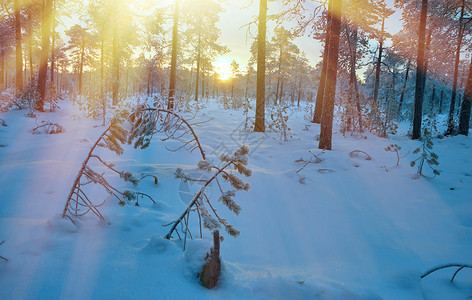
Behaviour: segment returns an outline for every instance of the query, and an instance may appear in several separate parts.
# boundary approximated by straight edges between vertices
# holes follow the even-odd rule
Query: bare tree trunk
[[[381,34],[379,44],[379,53],[376,65],[375,83],[374,88],[374,103],[377,103],[378,99],[378,95],[380,80],[381,63],[382,59],[383,52],[384,32],[385,15],[382,18],[381,32],[379,33]]]
[[[22,72],[23,68],[22,53],[22,47],[21,24],[21,15],[20,0],[14,0],[14,11],[15,19],[14,17],[15,27],[16,50],[16,88],[19,93],[23,88],[23,81]]]
[[[5,79],[4,73],[5,75],[5,59],[4,54],[5,56],[4,50],[2,46],[0,46],[0,89],[1,91],[4,87]]]
[[[119,89],[120,79],[120,74],[119,51],[119,45],[117,28],[117,23],[115,20],[113,27],[113,47],[112,51],[113,61],[112,87],[112,101],[114,107],[118,104]]]
[[[81,53],[79,67],[78,73],[79,71],[78,86],[78,93],[80,96],[82,89],[83,69],[84,60],[85,52],[85,46],[82,45],[81,49]]]
[[[326,90],[325,92],[326,96],[324,100],[321,125],[319,145],[319,149],[332,150],[332,127],[336,88],[339,47],[339,43],[341,27],[342,0],[330,0],[329,11],[331,15],[331,21],[329,25],[330,29],[328,29],[330,34],[329,41],[329,49],[326,78]]]
[[[425,80],[424,78],[426,73],[425,66],[425,61],[424,57],[425,51],[425,46],[426,24],[428,5],[428,0],[422,0],[421,16],[420,20],[418,44],[417,63],[415,94],[414,114],[413,125],[412,139],[419,139],[421,136],[422,114],[423,108],[423,104],[425,85]]]
[[[461,22],[462,22],[464,15],[465,4],[465,0],[462,0],[461,12],[459,20],[460,20],[459,31],[457,46],[455,61],[454,70],[454,75],[452,92],[451,99],[450,109],[448,117],[448,126],[446,134],[453,134],[454,130],[454,116],[456,100],[457,90],[457,85],[459,69],[460,57],[462,41],[463,39],[464,27]]]
[[[282,49],[280,49],[278,64],[277,82],[276,92],[276,96],[274,105],[277,105],[281,96],[279,93],[279,89],[281,78],[282,57]]]
[[[471,59],[471,64],[470,62],[469,72],[467,80],[463,99],[460,112],[459,129],[459,134],[466,135],[467,137],[469,130],[469,125],[471,115],[472,93],[472,57]]]
[[[174,5],[174,15],[172,35],[172,47],[171,62],[170,81],[169,85],[168,104],[168,109],[171,110],[174,108],[175,96],[176,77],[177,59],[178,35],[179,11],[179,4],[180,0],[176,0]]]
[[[401,114],[401,111],[404,99],[404,95],[406,90],[406,87],[408,79],[410,68],[410,61],[408,61],[406,70],[404,82],[402,88],[401,94],[399,102],[398,110],[398,114]]]
[[[196,102],[198,101],[199,85],[200,64],[201,56],[201,36],[199,35],[198,43],[197,56],[196,76],[196,81],[195,94],[195,98],[194,98]],[[203,91],[203,88],[202,89]]]
[[[349,84],[351,91],[354,91],[354,95],[356,103],[356,107],[358,115],[359,127],[359,131],[363,133],[362,114],[357,83],[356,69],[357,61],[357,55],[358,33],[358,29],[356,26],[353,30],[352,41],[348,31],[348,42],[350,53],[350,75]],[[352,102],[352,97],[350,92],[349,95],[349,102]]]
[[[321,123],[321,119],[323,110],[323,106],[325,95],[326,78],[328,59],[329,50],[329,46],[331,34],[330,32],[331,28],[330,26],[326,26],[325,43],[323,55],[323,59],[321,73],[320,80],[315,101],[315,108],[312,123]],[[331,17],[329,13],[327,16],[327,24],[331,24]]]
[[[56,15],[56,11],[55,2],[54,0],[50,0],[52,1],[52,37],[51,56],[51,84],[54,84],[54,80],[55,62],[55,35],[56,19],[55,21]]]
[[[254,132],[265,132],[265,63],[266,41],[266,29],[267,7],[267,0],[260,0],[259,17],[257,46],[258,44],[257,67],[257,76],[256,99],[256,108],[255,123]]]
[[[50,13],[52,9],[52,0],[44,0],[43,14],[42,25],[42,36],[41,40],[42,44],[40,65],[38,75],[38,86],[39,98],[36,104],[36,110],[40,111],[44,111],[44,104],[46,97],[47,69],[48,71],[48,59],[50,40],[50,31],[52,26],[51,22]]]
[[[299,76],[298,91],[297,104],[298,108],[300,105],[301,91],[302,79],[302,75],[300,72]]]

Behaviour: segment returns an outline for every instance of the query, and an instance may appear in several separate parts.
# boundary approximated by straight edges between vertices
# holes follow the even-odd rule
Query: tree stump
[[[221,263],[219,255],[220,251],[220,242],[219,231],[215,230],[213,233],[213,237],[214,245],[209,254],[207,254],[205,261],[206,261],[203,267],[200,280],[201,284],[205,287],[209,289],[216,287],[221,270]]]

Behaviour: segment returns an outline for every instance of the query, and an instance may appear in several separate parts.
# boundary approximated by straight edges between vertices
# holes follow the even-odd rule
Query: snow
[[[6,241],[0,248],[0,253],[7,261],[0,260],[0,299],[221,299],[464,299],[472,295],[472,270],[464,268],[450,284],[455,269],[440,270],[420,280],[423,273],[435,266],[448,263],[470,264],[472,260],[472,138],[463,136],[434,139],[434,150],[439,156],[441,175],[431,179],[415,177],[416,169],[408,165],[416,156],[411,153],[421,143],[407,138],[408,125],[402,124],[398,135],[382,138],[369,134],[344,136],[335,130],[332,151],[318,151],[316,139],[320,126],[306,122],[304,109],[290,109],[288,123],[293,137],[286,142],[280,141],[280,133],[254,133],[240,131],[244,122],[242,110],[222,110],[215,100],[207,100],[196,120],[212,120],[199,125],[195,130],[210,160],[216,164],[222,151],[232,154],[240,145],[247,144],[251,149],[248,167],[254,172],[250,178],[242,178],[252,185],[248,192],[238,191],[234,199],[243,209],[238,217],[217,203],[218,212],[242,233],[235,239],[222,232],[225,238],[221,244],[222,276],[217,288],[208,290],[200,286],[197,275],[211,246],[211,234],[205,229],[203,240],[198,239],[198,218],[192,214],[190,219],[195,240],[188,240],[183,252],[183,241],[163,239],[169,228],[161,225],[171,222],[184,210],[195,187],[188,190],[173,176],[177,167],[189,172],[195,169],[200,158],[197,152],[169,152],[164,146],[176,146],[170,142],[162,142],[156,135],[148,149],[138,150],[126,145],[124,155],[118,156],[104,149],[97,151],[104,160],[115,164],[117,169],[130,171],[138,175],[151,173],[159,178],[158,186],[148,177],[135,189],[151,195],[157,202],[156,206],[146,199],[140,200],[140,206],[128,205],[122,207],[98,187],[91,192],[96,202],[106,201],[99,211],[106,217],[104,222],[92,214],[78,218],[75,225],[60,216],[73,181],[89,149],[104,129],[100,122],[87,119],[70,102],[62,102],[58,112],[37,113],[37,118],[27,118],[24,111],[9,111],[1,115],[9,127],[0,127],[0,239]],[[65,129],[64,133],[52,135],[34,135],[31,130],[43,121],[57,122]],[[322,163],[308,165],[297,173],[302,166],[294,160],[311,158],[308,150],[320,156]],[[133,188],[130,183],[124,183],[116,174],[106,173],[110,182],[120,190]],[[395,153],[383,150],[390,144],[400,144],[403,157],[397,168]],[[372,161],[348,156],[354,149],[370,154]],[[219,196],[216,190],[210,193],[215,203]]]

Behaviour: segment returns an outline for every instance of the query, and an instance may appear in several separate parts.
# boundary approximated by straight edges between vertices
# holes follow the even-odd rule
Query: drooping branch
[[[118,199],[120,205],[125,205],[124,199],[137,201],[138,196],[150,198],[153,203],[156,202],[147,194],[129,191],[121,192],[110,184],[105,178],[103,174],[99,174],[88,166],[90,159],[95,158],[103,165],[120,176],[124,181],[133,183],[136,186],[140,180],[135,177],[129,172],[120,172],[114,168],[113,164],[107,163],[94,153],[97,146],[105,147],[119,155],[123,153],[123,149],[120,145],[126,142],[127,132],[120,126],[118,122],[113,121],[99,137],[89,151],[74,181],[70,191],[62,213],[62,217],[70,219],[72,222],[72,217],[77,217],[82,216],[91,211],[100,219],[105,219],[98,209],[105,201],[99,204],[94,204],[87,195],[83,188],[91,183],[98,184],[102,186],[108,194]],[[155,182],[157,185],[157,177],[155,177]]]
[[[0,259],[2,259],[6,261],[8,261],[8,259],[4,258],[6,257],[0,256]],[[2,241],[1,243],[0,241],[0,246],[4,244],[5,242],[6,241]]]
[[[449,264],[445,265],[442,265],[434,268],[428,271],[422,275],[421,276],[422,279],[434,272],[439,270],[447,268],[456,267],[458,268],[451,278],[451,283],[452,283],[456,276],[461,270],[465,268],[469,268],[472,269],[472,265],[462,264]]]
[[[129,118],[133,126],[128,141],[131,144],[135,139],[134,146],[135,148],[139,147],[143,149],[149,146],[151,140],[154,134],[159,133],[164,133],[166,137],[161,140],[175,140],[183,144],[176,149],[167,149],[173,151],[177,151],[181,149],[186,149],[191,152],[196,149],[198,149],[203,160],[205,160],[206,156],[199,139],[192,127],[199,123],[195,123],[191,124],[182,116],[174,111],[160,108],[154,108],[142,106],[132,113]],[[190,135],[190,139],[182,139],[186,135]]]

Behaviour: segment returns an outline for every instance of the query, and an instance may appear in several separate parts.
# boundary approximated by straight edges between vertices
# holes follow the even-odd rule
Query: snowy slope
[[[140,207],[129,205],[121,208],[114,199],[108,198],[101,210],[107,221],[101,222],[93,215],[82,216],[75,226],[59,217],[75,176],[89,148],[104,129],[99,122],[86,119],[70,104],[62,103],[62,110],[54,113],[39,113],[36,120],[25,117],[23,111],[11,111],[1,115],[9,127],[0,127],[0,210],[0,239],[7,242],[0,247],[0,255],[9,258],[8,262],[0,261],[0,299],[178,299],[182,298],[285,299],[464,299],[472,295],[472,270],[462,270],[451,285],[452,269],[439,271],[422,280],[419,276],[433,266],[448,263],[472,263],[472,138],[460,136],[435,140],[435,150],[439,156],[441,176],[431,179],[413,179],[416,171],[408,165],[415,156],[410,152],[420,144],[401,135],[383,139],[370,135],[344,137],[338,133],[334,134],[333,151],[321,153],[322,163],[308,165],[297,174],[302,165],[294,160],[311,158],[308,149],[319,155],[315,138],[319,133],[319,125],[305,126],[304,110],[291,110],[289,122],[294,137],[287,142],[280,141],[277,133],[245,133],[240,131],[243,120],[242,111],[220,110],[217,104],[210,101],[198,116],[198,120],[214,119],[195,128],[210,159],[216,162],[218,154],[225,149],[232,152],[243,142],[251,147],[249,163],[254,175],[246,180],[252,185],[248,192],[238,192],[236,198],[243,209],[239,217],[221,207],[218,211],[242,232],[238,239],[226,236],[222,244],[223,278],[215,290],[203,289],[195,277],[210,246],[209,232],[204,232],[204,240],[192,240],[183,253],[181,242],[161,239],[169,229],[163,226],[182,212],[191,193],[173,175],[177,167],[192,171],[200,158],[196,152],[169,152],[157,136],[148,149],[138,151],[127,145],[124,155],[118,156],[106,150],[100,150],[102,157],[122,169],[139,174],[156,174],[159,178],[159,185],[144,180],[137,189],[154,196],[158,205],[142,200]],[[31,130],[43,120],[58,122],[65,128],[65,133],[54,135],[32,135]],[[405,156],[396,168],[396,155],[383,149],[391,143],[399,144]],[[109,173],[110,182],[122,190],[131,186]],[[373,159],[351,158],[348,154],[354,150],[366,151]],[[94,195],[99,203],[106,196],[98,187]],[[196,237],[198,220],[194,215],[192,221]]]

